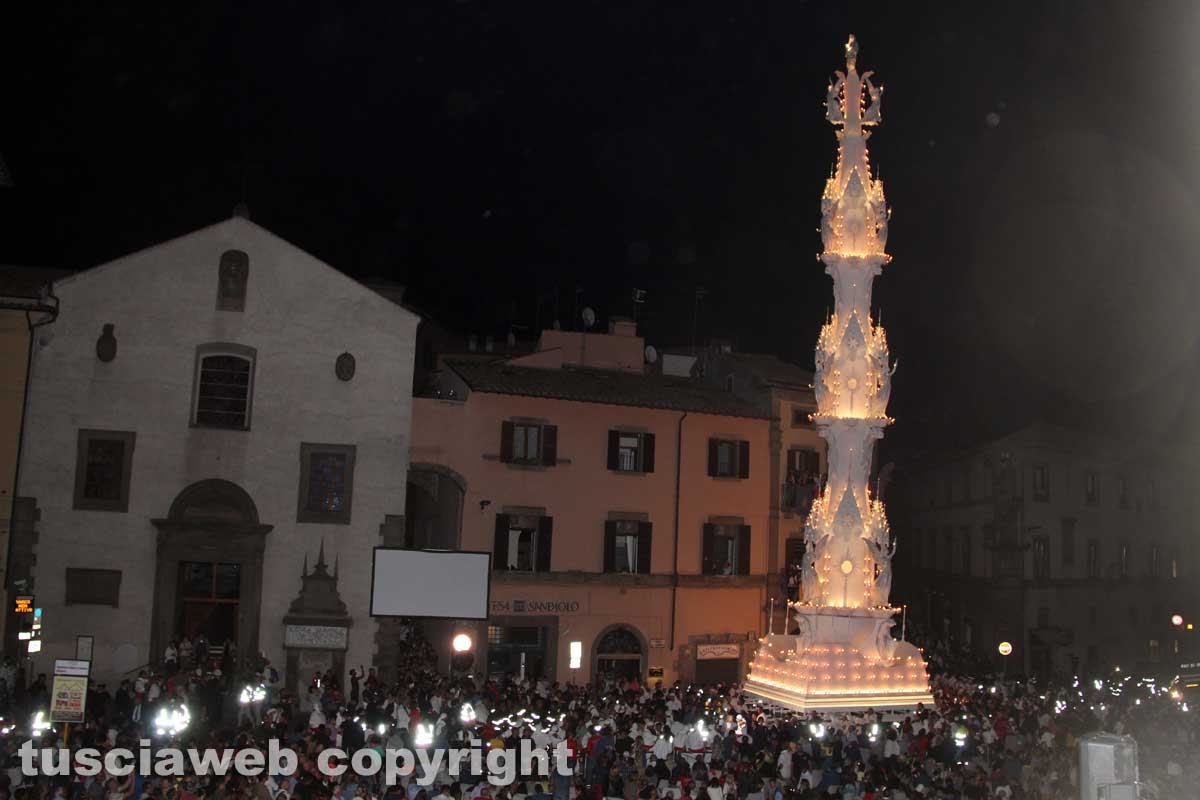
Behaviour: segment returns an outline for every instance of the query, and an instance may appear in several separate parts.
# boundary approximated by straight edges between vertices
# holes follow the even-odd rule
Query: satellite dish
[[[644,352],[645,356],[645,361],[650,364],[656,363],[658,356],[656,348],[651,345],[647,345]]]
[[[585,307],[581,314],[583,323],[586,329],[591,329],[596,321],[596,315],[594,311],[591,307]]]

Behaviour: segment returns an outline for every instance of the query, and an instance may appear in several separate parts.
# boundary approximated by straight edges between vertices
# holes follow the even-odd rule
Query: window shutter
[[[739,478],[744,479],[749,478],[750,472],[750,447],[748,441],[740,441],[738,444],[738,460]]]
[[[607,470],[619,470],[619,444],[620,432],[616,430],[610,430],[608,433]]]
[[[506,463],[512,463],[513,457],[514,423],[510,421],[502,422],[500,453],[500,461]]]
[[[615,541],[617,530],[617,522],[609,520],[605,522],[604,527],[605,532],[604,541],[603,571],[606,573],[611,573],[615,571]]]
[[[642,434],[642,471],[646,473],[654,473],[655,438],[654,434],[648,433]]]
[[[552,517],[544,516],[539,519],[537,535],[537,548],[535,568],[537,572],[551,572],[551,552],[553,521]]]
[[[703,527],[702,556],[702,564],[701,571],[705,574],[711,574],[714,569],[714,541],[716,525],[706,523]]]
[[[542,445],[541,462],[543,465],[552,466],[556,464],[557,460],[557,426],[551,425],[544,425],[542,428]]]
[[[750,575],[751,543],[751,530],[750,526],[739,526],[737,562],[737,574],[744,575]]]
[[[651,574],[652,537],[652,524],[648,522],[640,522],[638,526],[638,574]]]
[[[707,474],[714,477],[717,475],[718,461],[718,448],[719,440],[710,437],[708,444],[708,470]]]
[[[506,570],[508,563],[508,552],[510,517],[506,514],[497,513],[495,517],[495,533],[493,561],[492,566],[494,570]]]

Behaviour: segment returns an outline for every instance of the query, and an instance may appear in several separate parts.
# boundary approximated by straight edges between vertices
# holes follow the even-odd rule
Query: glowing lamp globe
[[[469,651],[472,646],[472,642],[471,637],[464,633],[460,633],[455,636],[452,641],[453,650],[457,653],[461,653]]]
[[[1009,656],[1013,651],[1013,647],[1011,643],[1007,641],[1002,641],[998,646],[998,652],[1003,656]]]
[[[1181,614],[1174,614],[1171,618],[1172,625],[1178,627],[1183,625],[1184,620]]]
[[[852,573],[854,569],[854,563],[847,559],[842,562],[840,566],[841,571],[844,575],[848,575]]]

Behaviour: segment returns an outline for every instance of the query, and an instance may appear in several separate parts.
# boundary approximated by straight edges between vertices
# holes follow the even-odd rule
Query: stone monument
[[[349,635],[353,622],[337,590],[338,576],[337,559],[331,575],[325,560],[324,543],[322,540],[315,566],[310,573],[306,554],[301,578],[301,590],[283,619],[286,662],[285,687],[291,692],[304,691],[313,675],[331,670],[342,680],[346,672],[345,655],[349,645]]]

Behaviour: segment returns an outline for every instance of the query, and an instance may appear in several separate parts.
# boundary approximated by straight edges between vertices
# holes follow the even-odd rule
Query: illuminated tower
[[[828,444],[828,474],[821,496],[815,501],[806,525],[801,602],[791,604],[792,634],[764,637],[746,684],[749,692],[795,707],[832,709],[901,707],[929,701],[927,670],[919,650],[890,636],[896,609],[888,607],[894,549],[882,503],[872,496],[868,482],[874,444],[891,420],[886,414],[892,372],[884,329],[871,318],[871,284],[891,258],[885,252],[890,211],[885,202],[882,181],[872,176],[867,146],[872,127],[879,124],[882,89],[871,82],[871,72],[857,72],[858,45],[852,35],[846,45],[846,68],[827,89],[826,118],[835,126],[838,143],[837,164],[822,193],[822,262],[833,281],[834,312],[821,331],[816,347],[814,387],[818,409],[813,419]]]

